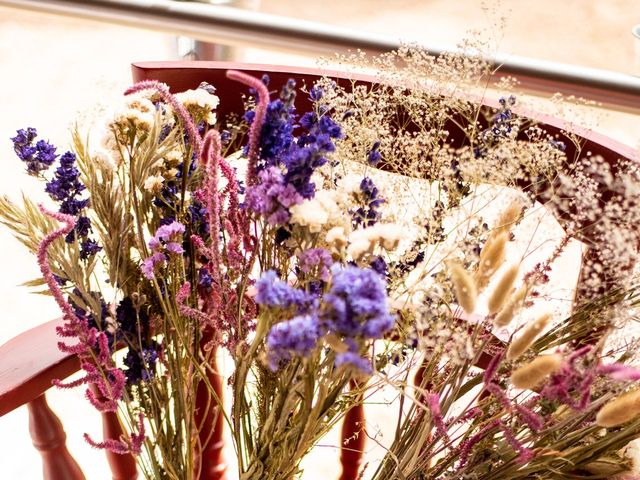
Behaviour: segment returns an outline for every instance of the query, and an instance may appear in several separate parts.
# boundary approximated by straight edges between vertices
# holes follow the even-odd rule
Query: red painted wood
[[[359,477],[359,472],[365,450],[366,440],[366,429],[364,405],[361,403],[352,407],[346,414],[344,418],[341,433],[341,453],[340,458],[342,469],[340,480],[357,480]],[[352,381],[351,388],[357,388],[357,384]],[[362,402],[362,397],[357,400]]]
[[[0,347],[0,417],[5,414],[39,397],[51,387],[52,380],[56,378],[63,379],[79,370],[79,362],[75,356],[60,352],[57,347],[57,343],[60,339],[55,332],[55,327],[62,324],[62,320],[58,319],[42,324],[15,337]]]
[[[130,454],[118,454],[108,450],[104,450],[110,468],[113,480],[135,480],[139,477],[134,456]],[[104,439],[118,439],[125,434],[115,412],[101,412]],[[96,386],[92,384],[90,387],[93,392],[100,401],[105,400]]]
[[[195,422],[196,426],[199,430],[198,436],[201,448],[197,455],[200,466],[198,480],[221,480],[225,479],[226,466],[223,456],[224,439],[223,441],[224,419],[216,400],[205,384],[201,382],[197,387]],[[213,370],[208,373],[207,377],[219,400],[223,399],[223,380],[221,375],[217,373],[216,356],[216,348],[208,352],[210,365]],[[205,335],[200,346],[206,345],[211,339],[211,335]]]
[[[43,480],[85,480],[85,477],[77,463],[69,453],[66,447],[66,435],[60,421],[47,404],[45,396],[41,395],[28,404],[29,420],[29,429],[34,446],[41,453],[43,464]]]

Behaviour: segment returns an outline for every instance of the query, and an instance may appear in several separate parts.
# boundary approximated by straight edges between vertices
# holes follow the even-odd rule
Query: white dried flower
[[[182,103],[192,116],[206,120],[210,124],[215,124],[217,119],[216,114],[212,112],[219,105],[219,99],[216,95],[212,94],[201,88],[193,90],[188,90],[175,95],[178,101]]]
[[[337,226],[330,229],[327,233],[325,239],[328,244],[337,249],[342,248],[347,245],[347,239],[344,227]]]
[[[158,193],[162,189],[164,181],[164,177],[161,175],[155,175],[147,178],[145,181],[143,186],[145,190],[149,191],[153,193]]]

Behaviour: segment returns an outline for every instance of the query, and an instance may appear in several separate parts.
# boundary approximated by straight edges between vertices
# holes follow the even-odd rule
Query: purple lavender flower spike
[[[47,170],[55,161],[58,155],[56,153],[56,147],[44,140],[39,140],[34,146],[33,142],[37,136],[37,132],[35,128],[28,127],[26,130],[22,129],[18,130],[16,136],[10,139],[14,145],[14,150],[19,159],[23,161],[27,166],[27,173],[30,175],[37,175],[41,172]]]

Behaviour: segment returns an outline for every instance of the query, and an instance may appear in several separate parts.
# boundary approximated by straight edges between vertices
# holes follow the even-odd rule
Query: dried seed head
[[[500,233],[509,231],[515,222],[518,221],[522,212],[522,208],[523,206],[520,200],[516,199],[502,212],[496,223],[494,230],[494,234],[498,234]]]
[[[515,360],[527,350],[547,325],[552,317],[551,313],[547,313],[530,323],[518,337],[514,339],[507,350],[506,359],[509,360]]]
[[[481,252],[479,262],[478,268],[476,272],[475,279],[478,291],[482,291],[487,285],[492,275],[495,273],[505,260],[506,249],[506,245],[509,236],[508,232],[503,232],[495,236],[491,236],[487,241]]]
[[[640,413],[640,390],[635,390],[626,393],[610,401],[601,408],[596,417],[596,424],[602,427],[608,428],[617,426],[625,423],[637,417]]]
[[[525,284],[517,290],[498,314],[494,320],[494,324],[498,327],[505,327],[510,323],[523,304],[528,292],[528,285]]]
[[[454,288],[456,298],[459,305],[464,309],[467,314],[472,314],[475,309],[477,294],[476,286],[472,278],[466,270],[458,262],[452,262],[449,266],[452,281]]]
[[[557,354],[539,356],[529,363],[519,368],[512,373],[511,378],[511,382],[515,387],[523,389],[531,389],[539,385],[546,377],[559,369],[562,364],[562,356]]]
[[[488,303],[489,313],[492,314],[498,312],[501,308],[510,294],[512,293],[512,288],[519,271],[519,265],[513,265],[507,269],[497,284],[490,297]]]

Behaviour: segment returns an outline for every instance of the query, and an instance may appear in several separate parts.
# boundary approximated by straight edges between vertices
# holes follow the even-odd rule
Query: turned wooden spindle
[[[196,401],[195,424],[199,430],[198,435],[201,448],[197,455],[197,459],[200,463],[200,472],[198,480],[221,480],[225,479],[226,466],[223,456],[224,439],[223,441],[224,419],[217,401],[203,381],[197,387]],[[217,373],[216,356],[216,348],[208,351],[211,369],[206,375],[218,399],[223,400],[223,387],[222,376]],[[206,345],[211,338],[209,334],[202,339],[201,346]]]
[[[340,480],[357,480],[359,477],[359,472],[363,457],[366,443],[365,416],[364,407],[362,403],[361,393],[357,400],[359,403],[351,408],[344,417],[341,434],[341,453],[340,458],[342,469]],[[352,390],[359,387],[356,382],[352,380],[351,385]]]
[[[108,463],[111,470],[112,480],[137,480],[138,474],[135,458],[130,454],[118,454],[105,449]],[[116,440],[123,436],[124,432],[115,412],[102,412],[103,435],[104,439],[112,439]],[[99,400],[104,401],[104,398],[100,393],[99,389],[93,384],[90,387]]]
[[[42,456],[43,466],[43,480],[85,480],[85,476],[77,463],[66,448],[66,436],[61,422],[48,405],[44,394],[28,403],[29,421],[29,429],[33,444]]]

